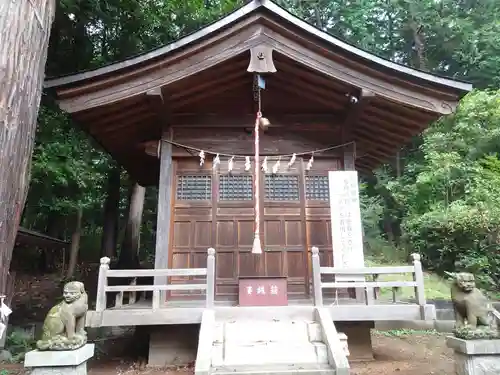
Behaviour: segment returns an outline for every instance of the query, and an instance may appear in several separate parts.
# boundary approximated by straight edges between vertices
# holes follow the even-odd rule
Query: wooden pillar
[[[155,258],[155,269],[164,269],[169,268],[169,254],[171,215],[173,170],[172,155],[172,145],[163,139],[172,140],[172,128],[163,133],[159,148],[160,170],[159,178],[158,197],[157,220]],[[167,284],[168,280],[167,276],[159,276],[154,278],[154,284],[157,285]],[[165,303],[166,297],[166,290],[160,293],[160,304]]]
[[[355,165],[355,144],[352,144],[345,146],[343,152],[343,160],[344,170],[347,171],[354,171],[356,170]]]
[[[354,131],[365,109],[375,97],[372,92],[362,89],[357,97],[351,96],[345,119],[342,125],[341,131],[342,143],[354,142]],[[345,171],[356,171],[356,166],[355,160],[356,158],[356,143],[350,143],[343,148],[343,166]],[[363,303],[367,303],[365,292],[363,288],[356,288],[355,291],[356,301]],[[364,235],[364,230],[362,226],[362,232]]]

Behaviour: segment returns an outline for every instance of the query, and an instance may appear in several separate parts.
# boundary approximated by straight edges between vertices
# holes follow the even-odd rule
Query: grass
[[[389,330],[385,331],[374,330],[377,335],[389,337],[404,337],[412,335],[440,335],[444,334],[433,329],[425,330],[402,329],[397,329],[393,330]]]
[[[432,273],[424,272],[424,283],[426,299],[450,299],[450,282]],[[385,274],[379,276],[379,281],[412,281],[412,274]],[[398,295],[397,293],[398,298],[403,300],[415,297],[414,289],[410,287],[406,288],[400,288]],[[365,264],[369,267],[378,266],[390,266],[407,265],[402,263],[388,265],[387,263],[383,264],[379,260],[367,259]],[[380,293],[380,298],[384,300],[388,300],[392,299],[392,288],[381,288]]]

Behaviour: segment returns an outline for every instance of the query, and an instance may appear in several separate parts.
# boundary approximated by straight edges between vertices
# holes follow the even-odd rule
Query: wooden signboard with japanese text
[[[284,306],[288,305],[287,290],[287,277],[241,277],[239,280],[239,306]]]

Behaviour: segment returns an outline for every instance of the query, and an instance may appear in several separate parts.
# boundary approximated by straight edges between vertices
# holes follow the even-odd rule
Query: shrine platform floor
[[[163,308],[186,308],[190,307],[195,308],[204,308],[205,304],[205,299],[187,300],[176,299],[176,300],[165,301]],[[359,305],[366,306],[365,303],[358,302],[354,299],[350,298],[340,298],[336,300],[333,298],[324,298],[324,306],[345,305]],[[152,309],[152,300],[140,300],[133,304],[126,304],[120,307],[112,307],[107,310],[128,309]],[[299,299],[288,299],[288,306],[312,306],[313,302],[312,298],[303,298]],[[215,307],[239,307],[237,301],[215,300]],[[375,300],[374,305],[407,305],[411,304],[410,302],[400,301],[395,303],[384,300]]]
[[[109,308],[101,312],[88,310],[86,326],[91,327],[117,326],[156,325],[183,324],[200,324],[205,306],[205,300],[179,300],[167,301],[161,308],[153,309],[151,300],[141,300],[133,304],[125,304],[120,307]],[[377,300],[372,304],[368,305],[358,302],[354,299],[333,299],[325,298],[323,304],[329,311],[334,321],[375,321],[434,320],[436,316],[435,305],[429,304],[422,307],[414,303],[406,302],[399,302],[395,303],[387,301]],[[233,316],[237,318],[245,317],[266,316],[270,319],[281,319],[293,317],[314,319],[314,312],[315,308],[312,299],[292,299],[288,301],[288,306],[273,306],[257,307],[237,306],[237,301],[215,301],[214,309],[217,316],[227,318]]]

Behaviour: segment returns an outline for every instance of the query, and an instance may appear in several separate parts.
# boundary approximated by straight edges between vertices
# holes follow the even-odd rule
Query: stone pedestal
[[[457,375],[495,375],[500,374],[500,339],[492,340],[465,340],[450,336],[446,339],[448,347],[453,349],[455,354],[455,367]]]
[[[94,354],[94,344],[87,344],[84,346],[76,350],[68,351],[41,351],[35,350],[28,352],[25,356],[24,367],[31,368],[32,370],[31,375],[87,375],[87,362]]]
[[[196,360],[198,342],[200,326],[191,324],[189,325],[172,325],[156,326],[151,330],[149,346],[148,366],[153,367],[182,366],[186,365]]]
[[[347,336],[349,356],[349,362],[369,361],[374,360],[371,336],[371,330],[374,326],[374,322],[368,321],[354,322],[334,322],[338,332],[342,332]]]

